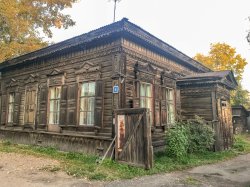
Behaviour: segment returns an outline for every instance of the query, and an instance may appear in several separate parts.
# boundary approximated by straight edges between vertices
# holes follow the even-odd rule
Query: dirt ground
[[[43,187],[47,186],[66,187],[86,187],[91,186],[119,187],[142,186],[149,187],[158,186],[156,187],[181,186],[215,186],[230,187],[241,186],[250,187],[250,154],[238,156],[237,158],[227,161],[211,165],[206,165],[183,171],[142,177],[130,180],[126,180],[109,182],[94,182],[83,179],[77,179],[68,175],[61,171],[49,171],[54,170],[59,166],[59,162],[54,160],[35,157],[34,156],[22,155],[14,153],[0,153],[0,187]]]

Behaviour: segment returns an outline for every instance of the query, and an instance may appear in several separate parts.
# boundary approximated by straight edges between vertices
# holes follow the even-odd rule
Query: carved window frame
[[[166,100],[167,116],[167,125],[171,125],[170,126],[174,124],[176,117],[176,102],[175,104],[176,98],[176,93],[174,88],[167,87],[163,87],[164,91],[163,90],[164,96],[164,100]],[[170,90],[172,93],[172,99],[170,99]],[[172,106],[173,107],[173,111],[170,111],[170,107]],[[173,120],[172,117],[169,116],[173,116]]]
[[[59,125],[60,123],[60,112],[61,104],[60,106],[62,94],[62,87],[65,83],[66,75],[67,74],[59,69],[55,68],[47,75],[47,85],[48,89],[47,102],[47,124],[50,125]],[[58,119],[57,123],[50,123],[50,116],[51,112],[50,109],[52,101],[57,101],[59,106],[58,112]],[[60,90],[59,98],[55,98],[51,99],[51,90],[55,88],[56,90],[56,88]]]
[[[140,107],[147,108],[149,109],[149,113],[150,123],[152,127],[154,123],[154,109],[155,111],[154,104],[154,99],[153,88],[153,84],[146,82],[140,82],[139,91],[140,89],[139,93],[140,99]],[[151,95],[147,95],[147,88],[149,85],[150,89]],[[145,94],[142,94],[142,86],[145,86],[146,88],[145,90]],[[152,103],[151,104],[151,108],[146,107],[146,104],[148,102]],[[144,104],[145,106],[142,106],[142,100],[144,100],[145,104]]]
[[[7,110],[7,124],[12,124],[14,123],[14,119],[15,105],[15,92],[9,92],[8,95]],[[10,113],[10,106],[12,106],[12,113]],[[12,97],[12,101],[11,99]]]
[[[76,82],[79,83],[85,82],[88,81],[95,81],[101,79],[101,66],[99,64],[97,65],[93,63],[87,61],[83,63],[79,67],[75,68]]]
[[[94,80],[90,81],[85,81],[81,83],[79,94],[79,117],[78,122],[79,120],[78,124],[79,126],[88,127],[94,127],[95,125],[95,115],[94,117],[95,111],[94,112],[95,108],[95,104],[96,105],[95,101],[96,93],[95,94],[96,86],[96,81],[92,81]],[[89,112],[93,113],[93,123],[91,124],[81,124],[81,113],[86,113],[84,112],[89,113]],[[81,111],[81,103],[82,99],[87,99],[89,102],[89,99],[92,99],[94,104],[93,105],[93,111],[89,110],[83,111],[85,110]],[[94,83],[94,94],[92,95],[82,95],[82,90],[84,89],[82,89],[84,84],[88,84],[88,88],[89,90],[89,85],[90,83]],[[88,121],[88,116],[87,119]]]
[[[88,61],[86,61],[76,68],[75,69],[76,81],[78,84],[78,89],[79,87],[77,101],[77,126],[81,128],[95,128],[96,124],[96,121],[94,116],[94,121],[92,125],[82,125],[80,124],[80,120],[81,114],[80,116],[81,95],[82,85],[85,83],[95,82],[95,90],[96,88],[96,82],[97,80],[101,80],[101,66],[100,64],[96,64]],[[94,110],[96,106],[96,102],[94,101]],[[95,101],[96,94],[94,97],[94,99]]]
[[[14,124],[14,120],[15,104],[16,106],[15,99],[16,93],[19,91],[20,83],[21,82],[13,78],[12,78],[7,82],[5,83],[6,89],[7,102],[6,109],[6,122],[7,126],[13,126]],[[13,110],[13,114],[12,118],[13,118],[12,122],[9,122],[9,103],[10,95],[13,94],[14,94],[14,99],[13,106],[14,104]],[[19,108],[21,104],[22,103],[19,103]]]
[[[52,86],[48,88],[50,89],[49,90],[48,95],[49,93],[48,100],[48,124],[51,125],[59,125],[60,121],[60,104],[61,100],[62,88],[61,86]],[[52,123],[51,122],[51,114],[53,114],[53,120],[55,117],[56,121],[55,123],[54,119]],[[52,98],[51,95],[53,89],[54,91],[55,97]],[[53,102],[53,111],[51,111],[51,106]],[[56,92],[59,91],[58,97],[57,98]]]

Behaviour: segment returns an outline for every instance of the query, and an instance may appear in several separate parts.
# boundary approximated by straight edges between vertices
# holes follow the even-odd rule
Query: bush
[[[236,151],[243,152],[247,149],[247,144],[242,137],[238,136],[236,136],[234,142],[233,147]]]
[[[166,141],[167,145],[166,151],[169,156],[174,157],[178,159],[185,157],[188,153],[199,153],[207,151],[211,148],[214,143],[214,132],[212,128],[206,124],[206,122],[199,117],[197,115],[194,120],[190,120],[186,122],[177,122],[172,128],[168,130],[167,135]]]
[[[210,150],[214,143],[214,136],[215,134],[213,129],[209,126],[206,123],[203,119],[198,116],[195,116],[195,119],[191,121],[188,121],[187,126],[188,124],[189,134],[189,143],[188,152],[191,153],[199,153],[204,152]]]
[[[188,134],[187,127],[181,123],[177,123],[173,128],[169,129],[169,130],[167,134],[167,154],[172,157],[174,157],[178,159],[182,158],[187,155],[188,145]]]

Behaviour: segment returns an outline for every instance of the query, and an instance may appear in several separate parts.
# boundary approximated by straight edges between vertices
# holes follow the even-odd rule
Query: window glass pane
[[[89,82],[87,83],[83,83],[82,86],[80,104],[80,115],[79,124],[82,125],[93,125],[94,123],[94,117],[95,101],[95,97],[92,96],[95,96],[96,83],[94,82]]]
[[[169,109],[168,116],[169,114],[168,118],[168,122],[170,123],[174,123],[175,119],[174,105],[173,104],[169,104],[168,111]]]
[[[87,113],[85,112],[81,112],[80,115],[80,125],[86,125],[87,123]]]
[[[49,117],[49,124],[59,124],[59,120],[60,106],[61,89],[61,87],[51,87],[50,89],[50,93],[49,110],[50,110]],[[35,95],[34,96],[35,98]]]
[[[55,95],[55,98],[60,99],[61,95],[61,87],[57,87],[54,89],[56,89],[55,93],[56,91]]]
[[[94,111],[94,100],[95,100],[92,96],[90,99],[89,97],[88,107],[88,111]]]
[[[56,100],[55,103],[55,111],[58,112],[60,111],[60,100]]]
[[[53,123],[54,119],[54,115],[53,114],[55,113],[51,112],[50,111],[49,118],[49,124],[55,124]]]
[[[151,97],[152,96],[151,85],[152,84],[146,84],[146,96]]]
[[[166,94],[165,97],[166,97],[166,101],[170,100],[169,99],[169,90],[167,88],[165,94]]]
[[[13,112],[11,111],[9,111],[8,120],[8,122],[13,122]]]
[[[55,123],[53,124],[59,124],[59,118],[60,114],[61,113],[57,112],[55,114]]]
[[[11,104],[13,103],[9,104],[9,112],[12,112],[13,110],[13,104]]]
[[[169,89],[169,100],[173,101],[174,95],[174,93],[172,89]]]
[[[52,99],[50,102],[50,112],[53,112],[54,110],[54,101]]]
[[[140,86],[140,96],[145,96],[145,92],[146,92],[145,88],[145,84],[143,83],[141,83]]]
[[[14,93],[10,93],[9,98],[9,103],[13,103],[14,101]]]
[[[173,104],[169,104],[169,112],[172,113],[174,112],[174,105]]]
[[[147,98],[146,101],[146,106],[145,107],[151,110],[150,111],[152,110],[152,103],[150,98]]]
[[[83,83],[82,86],[81,96],[87,96],[88,94],[88,83]]]
[[[78,117],[80,117],[79,122],[80,125],[83,125],[83,112],[80,112],[80,116]]]
[[[54,88],[50,88],[50,99],[55,99],[55,89]]]
[[[80,101],[80,112],[84,111],[83,110],[84,104],[84,98],[81,98]]]
[[[145,100],[144,98],[140,98],[140,107],[146,107]]]
[[[89,82],[89,96],[94,96],[95,94],[95,82],[91,82],[90,84]]]
[[[88,112],[87,115],[87,125],[93,125],[94,123],[94,112]]]
[[[80,110],[83,111],[87,111],[88,107],[88,98],[81,98]]]

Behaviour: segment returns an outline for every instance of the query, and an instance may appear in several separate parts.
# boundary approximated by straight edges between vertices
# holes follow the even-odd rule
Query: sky
[[[124,16],[132,22],[169,44],[191,57],[194,57],[196,53],[200,53],[207,54],[211,43],[224,42],[235,48],[238,53],[247,60],[248,64],[245,68],[242,84],[244,88],[250,90],[250,44],[246,41],[247,32],[250,28],[250,22],[248,18],[250,15],[250,0],[153,0],[122,0],[117,4],[116,21],[121,20]],[[113,9],[114,5],[113,1],[107,0],[79,0],[79,2],[74,4],[72,8],[64,10],[64,13],[71,15],[72,19],[76,21],[76,25],[66,30],[53,29],[54,35],[52,39],[53,42],[59,42],[67,39],[93,30],[113,22]]]

